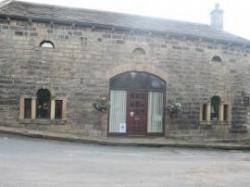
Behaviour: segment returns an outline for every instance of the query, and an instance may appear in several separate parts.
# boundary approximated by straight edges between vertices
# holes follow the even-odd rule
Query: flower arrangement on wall
[[[107,97],[108,96],[98,96],[98,97],[94,103],[93,102],[93,106],[97,111],[102,112],[106,112],[108,110],[110,105],[109,106],[109,101]]]
[[[169,103],[167,107],[167,111],[168,110],[170,114],[178,114],[182,107],[181,103],[176,100],[178,99],[174,98],[169,100],[168,99],[168,103]]]

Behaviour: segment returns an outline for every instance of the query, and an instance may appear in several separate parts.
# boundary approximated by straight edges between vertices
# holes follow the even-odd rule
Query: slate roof
[[[237,43],[250,44],[249,40],[242,38],[224,31],[215,29],[205,24],[201,24],[186,22],[178,21],[134,15],[125,14],[93,10],[86,9],[72,8],[50,5],[38,4],[26,2],[12,0],[10,1],[3,1],[0,5],[0,15],[9,16],[10,18],[15,17],[25,17],[30,18],[33,20],[41,20],[65,22],[80,23],[86,23],[102,25],[114,27],[119,27],[123,28],[144,30],[148,31],[169,33],[201,38],[216,40],[227,42]]]

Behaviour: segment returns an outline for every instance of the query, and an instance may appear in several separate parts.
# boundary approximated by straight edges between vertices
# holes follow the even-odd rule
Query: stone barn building
[[[17,128],[28,129],[34,129],[46,132],[68,133],[89,136],[160,136],[173,137],[228,138],[238,136],[248,136],[247,128],[249,113],[250,75],[250,41],[223,31],[223,12],[217,5],[211,13],[211,25],[192,23],[116,13],[38,4],[16,1],[3,1],[0,6],[0,125]]]

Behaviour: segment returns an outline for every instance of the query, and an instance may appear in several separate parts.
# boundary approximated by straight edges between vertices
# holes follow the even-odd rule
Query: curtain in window
[[[148,122],[147,129],[148,133],[162,133],[163,129],[163,120],[162,122],[163,114],[163,93],[157,92],[149,92],[148,97]]]
[[[116,91],[112,90],[111,92],[110,99],[110,107],[109,126],[109,132],[112,133],[126,133],[126,108],[127,92],[125,91]]]

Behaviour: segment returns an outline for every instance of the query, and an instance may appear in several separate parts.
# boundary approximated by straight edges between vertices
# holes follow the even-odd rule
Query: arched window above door
[[[125,89],[127,90],[132,89],[151,90],[161,90],[165,89],[166,85],[165,81],[158,77],[152,74],[145,72],[140,72],[134,71],[130,72],[126,72],[118,75],[110,79],[110,88],[113,89]]]

